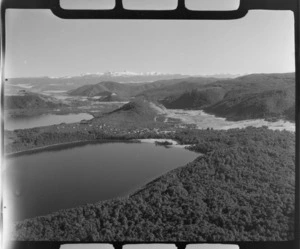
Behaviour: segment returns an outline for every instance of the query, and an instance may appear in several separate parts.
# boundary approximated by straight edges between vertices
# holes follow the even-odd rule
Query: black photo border
[[[7,9],[50,9],[54,15],[61,18],[68,19],[148,19],[189,20],[225,20],[242,18],[247,14],[249,10],[289,10],[294,13],[295,47],[295,64],[296,84],[295,88],[296,104],[296,117],[295,121],[296,127],[296,158],[295,211],[295,233],[294,240],[282,242],[216,242],[219,244],[237,244],[242,249],[295,249],[300,248],[300,224],[299,220],[300,194],[300,172],[299,168],[300,164],[300,149],[299,145],[300,137],[299,131],[300,119],[299,111],[300,103],[300,59],[299,55],[300,41],[300,21],[299,17],[300,7],[300,0],[240,0],[240,5],[237,10],[229,11],[198,11],[186,9],[185,0],[178,0],[178,5],[176,9],[172,10],[128,10],[123,8],[122,0],[115,0],[116,4],[114,8],[110,10],[68,10],[60,8],[60,0],[2,0],[1,5],[1,80],[1,112],[3,115],[4,84],[5,80],[3,72],[3,64],[5,56],[6,41],[5,36],[6,32],[5,27],[5,13]],[[76,242],[61,241],[59,242],[29,242],[13,241],[9,244],[10,249],[59,249],[60,245],[65,244],[75,244]],[[105,241],[98,244],[104,244],[109,243],[113,245],[115,249],[121,249],[124,244],[141,244],[142,242],[123,242]],[[184,249],[187,244],[196,244],[195,242],[166,242],[159,242],[159,244],[175,244],[178,249]],[[2,117],[1,122],[1,152],[4,156],[4,149],[3,134],[4,126]],[[199,242],[198,244],[206,244],[212,242]],[[157,244],[155,243],[143,242],[148,244]],[[3,227],[1,222],[1,229],[3,232]]]

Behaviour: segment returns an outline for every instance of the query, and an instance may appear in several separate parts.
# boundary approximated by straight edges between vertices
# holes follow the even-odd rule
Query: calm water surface
[[[74,207],[88,203],[92,203],[117,197],[125,196],[143,186],[148,182],[157,177],[177,167],[182,166],[195,159],[199,154],[180,148],[168,148],[145,143],[116,143],[112,143],[92,144],[54,151],[48,151],[6,159],[6,179],[5,204],[10,216],[14,221],[46,214],[61,209]]]
[[[37,127],[46,126],[63,123],[71,123],[78,122],[84,119],[88,120],[93,118],[93,116],[89,114],[85,113],[81,113],[77,114],[70,114],[62,115],[48,114],[32,117],[9,118],[8,117],[5,121],[5,130],[25,129]]]

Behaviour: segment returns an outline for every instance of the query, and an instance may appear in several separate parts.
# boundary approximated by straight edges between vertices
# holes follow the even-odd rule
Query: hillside
[[[18,95],[5,96],[4,101],[4,109],[8,110],[15,109],[29,109],[27,110],[36,109],[41,109],[56,108],[64,106],[66,106],[56,99],[55,98],[40,94],[23,91]]]
[[[261,118],[268,119],[274,119],[281,118],[294,121],[296,117],[292,117],[289,112],[295,104],[295,92],[293,87],[285,89],[264,91],[259,93],[255,93],[241,94],[237,96],[227,97],[221,101],[213,105],[206,108],[205,109],[206,112],[216,114],[214,115],[225,117],[228,119],[233,120],[257,119]]]
[[[174,109],[199,109],[213,104],[216,103],[224,98],[225,92],[224,88],[218,87],[206,87],[208,88],[200,89],[195,89],[191,91],[185,93],[179,96],[173,97],[168,97],[162,100],[161,99],[161,103],[167,108]]]
[[[181,79],[162,80],[150,83],[128,84],[113,82],[103,82],[93,85],[87,85],[76,89],[69,92],[70,95],[79,96],[87,96],[92,97],[97,96],[101,97],[100,101],[128,101],[133,97],[142,97],[155,102],[159,102],[167,108],[174,109],[202,109],[209,113],[232,120],[259,119],[266,119],[270,120],[283,119],[291,121],[295,121],[295,73],[288,73],[284,74],[254,74],[231,79],[222,79],[199,77],[192,77]]]
[[[195,89],[201,85],[216,81],[216,79],[208,78],[191,78],[179,79],[161,80],[149,83],[128,83],[106,82],[101,82],[97,84],[93,85],[86,85],[81,87],[74,90],[69,91],[69,95],[76,96],[86,96],[90,97],[107,95],[108,96],[113,93],[121,97],[126,98],[137,96],[143,96],[151,100],[155,100],[167,97],[173,94],[178,94],[183,93],[190,89]]]
[[[151,124],[155,122],[155,118],[160,115],[164,113],[164,107],[154,103],[146,100],[142,98],[135,98],[135,99],[119,108],[111,112],[102,115],[98,117],[93,119],[92,123],[102,123],[108,125],[118,126],[122,127],[126,126],[127,127],[134,127],[139,128],[151,126]],[[155,124],[158,125],[160,124]]]
[[[112,95],[110,94],[115,94],[122,97],[127,97],[129,98],[134,90],[133,87],[129,86],[125,84],[121,84],[121,83],[105,81],[94,85],[86,85],[70,91],[68,94],[72,96],[84,96],[91,97],[100,96],[104,96],[106,97]]]
[[[214,78],[208,78],[198,77],[196,78],[190,78],[178,80],[172,84],[163,84],[153,88],[154,89],[148,89],[137,95],[139,96],[143,96],[151,100],[162,100],[166,98],[175,98],[190,91],[197,89],[206,85],[210,83],[215,82],[218,80]]]
[[[128,100],[128,98],[120,96],[114,93],[107,93],[106,95],[101,98],[98,99],[98,101],[103,102],[124,102]]]
[[[11,94],[15,92],[15,90],[28,89],[39,92],[53,90],[58,91],[56,90],[69,91],[75,89],[82,86],[94,84],[105,81],[116,82],[130,83],[151,82],[163,80],[178,79],[189,77],[188,75],[174,74],[147,73],[140,73],[118,72],[104,72],[106,73],[88,74],[84,74],[77,76],[53,77],[33,77],[11,78],[7,79],[6,84],[5,90],[5,94],[9,93]]]
[[[291,113],[291,111],[295,105],[295,74],[271,74],[269,75],[252,75],[241,77],[232,81],[226,82],[224,86],[227,92],[223,99],[217,103],[204,109],[207,112],[232,120],[255,119],[259,118],[270,119],[276,119],[280,118],[295,121],[295,117]]]
[[[154,104],[143,99],[137,99],[133,101],[126,104],[120,108],[108,114],[109,115],[123,115],[121,114],[132,116],[136,115],[139,117],[143,117],[147,119],[153,119],[156,114],[157,116],[157,112],[153,107]]]
[[[178,132],[169,137],[184,143],[194,143],[191,149],[205,154],[183,167],[178,168],[166,174],[147,184],[144,188],[128,197],[109,200],[60,211],[47,215],[19,222],[15,226],[12,238],[17,240],[42,241],[145,241],[151,242],[174,241],[285,241],[294,239],[294,229],[295,169],[295,137],[293,133],[282,131],[272,131],[266,128],[248,128],[223,131],[203,131],[199,130]],[[126,108],[131,109],[129,104]]]
[[[143,97],[151,101],[158,101],[167,108],[176,109],[202,109],[209,113],[232,120],[259,119],[268,119],[273,120],[281,118],[292,121],[295,120],[293,111],[295,103],[295,73],[288,73],[286,74],[254,74],[231,79],[222,79],[199,77],[191,77],[183,79],[162,80],[150,83],[128,84],[113,82],[103,82],[93,85],[89,85],[81,87],[70,92],[69,95],[86,96],[101,96],[100,101],[127,101],[134,96],[139,97]]]
[[[261,118],[270,119],[274,119],[281,118],[294,121],[295,119],[293,111],[295,107],[295,73],[287,74],[254,74],[241,77],[234,79],[222,80],[206,85],[201,86],[194,90],[175,97],[171,96],[160,101],[168,108],[179,109],[203,109],[209,113],[232,120],[257,119]]]

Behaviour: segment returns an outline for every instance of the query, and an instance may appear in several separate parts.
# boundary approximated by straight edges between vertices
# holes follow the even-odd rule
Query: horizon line
[[[177,75],[195,77],[212,77],[220,75],[229,75],[238,77],[242,76],[258,74],[287,74],[296,73],[295,71],[281,72],[258,72],[236,73],[226,73],[204,74],[195,74],[173,73],[166,73],[154,72],[158,74],[146,74],[149,73],[153,73],[151,72],[142,72],[122,71],[106,71],[102,73],[98,72],[92,73],[83,73],[75,75],[53,76],[42,75],[40,76],[28,76],[4,77],[5,80],[10,79],[31,78],[47,78],[52,79],[67,78],[80,77],[96,75],[101,76],[105,76],[110,74],[108,73],[122,73],[127,72],[131,73],[135,73],[137,74],[127,75],[128,77],[133,76],[131,77],[138,76],[160,76]],[[119,77],[126,76],[126,74],[122,75],[117,75],[112,77]]]

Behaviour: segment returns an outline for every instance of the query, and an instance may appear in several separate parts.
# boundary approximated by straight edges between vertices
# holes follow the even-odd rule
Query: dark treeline
[[[225,131],[216,131],[212,130],[202,131],[179,131],[164,136],[176,139],[182,143],[190,143],[193,150],[204,153],[195,160],[184,167],[178,168],[149,183],[143,188],[127,198],[115,199],[56,212],[52,214],[22,221],[17,223],[14,228],[13,239],[19,240],[110,241],[228,241],[251,240],[270,241],[289,240],[293,239],[294,225],[295,159],[295,138],[294,133],[283,131],[272,131],[266,128],[248,128]]]
[[[28,129],[20,129],[13,131],[5,131],[6,142],[5,147],[6,153],[14,153],[40,147],[49,146],[58,144],[82,141],[103,140],[111,139],[114,140],[126,140],[144,138],[162,138],[170,136],[163,133],[157,133],[153,127],[149,128],[127,128],[129,127],[122,128],[112,125],[105,125],[104,123],[90,124],[89,125],[88,120],[86,124],[78,124],[80,123],[55,125]]]

